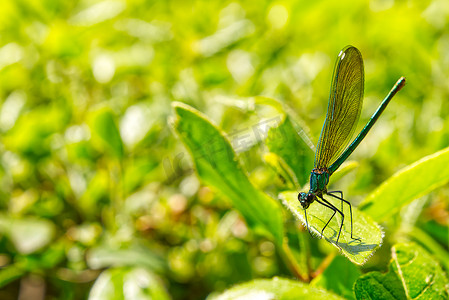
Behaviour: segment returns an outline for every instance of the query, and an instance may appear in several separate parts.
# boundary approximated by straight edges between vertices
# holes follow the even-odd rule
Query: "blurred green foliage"
[[[394,278],[390,286],[397,287],[398,279],[387,272],[392,253],[397,253],[397,242],[414,241],[424,247],[416,250],[425,257],[434,256],[440,288],[448,278],[436,266],[441,263],[446,273],[449,244],[449,187],[443,184],[412,202],[402,203],[387,220],[379,220],[386,230],[383,245],[364,266],[355,266],[343,257],[335,258],[337,250],[324,240],[315,239],[280,205],[260,216],[265,219],[282,211],[283,228],[269,234],[254,229],[250,220],[226,195],[227,186],[217,188],[197,175],[189,153],[171,127],[172,101],[184,102],[204,113],[227,137],[252,188],[264,199],[274,198],[289,186],[300,190],[308,180],[308,159],[313,151],[298,148],[298,159],[284,149],[301,143],[295,138],[284,146],[276,140],[276,131],[271,131],[265,145],[265,121],[279,118],[286,112],[290,123],[283,130],[297,130],[307,146],[316,144],[324,118],[334,59],[342,48],[350,43],[360,49],[365,61],[365,98],[359,127],[363,126],[400,75],[407,76],[407,86],[394,98],[375,127],[351,157],[360,164],[350,168],[333,186],[341,189],[355,206],[393,174],[417,160],[449,146],[449,19],[446,1],[404,1],[382,0],[360,1],[183,1],[107,0],[101,1],[5,0],[0,11],[0,299],[32,296],[37,299],[200,299],[218,294],[236,284],[246,282],[242,290],[270,289],[274,281],[250,281],[277,276],[301,278],[305,283],[285,281],[275,295],[282,297],[288,289],[302,294],[301,288],[314,294],[318,289],[344,297],[354,297],[373,292],[370,277]],[[276,110],[251,98],[259,95],[278,100],[282,107]],[[346,282],[334,282],[341,267],[349,270]],[[360,294],[351,294],[352,285],[359,286]],[[398,295],[411,291],[409,284]],[[267,148],[277,156],[267,156]],[[393,192],[401,194],[402,185]],[[286,169],[294,164],[293,173]]]

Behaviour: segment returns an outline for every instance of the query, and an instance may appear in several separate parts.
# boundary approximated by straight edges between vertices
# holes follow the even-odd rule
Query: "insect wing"
[[[326,168],[336,160],[346,147],[350,140],[359,119],[363,101],[364,83],[364,73],[363,60],[360,51],[356,48],[352,46],[347,46],[339,54],[335,65],[331,87],[327,112],[317,147],[315,159],[315,168]]]

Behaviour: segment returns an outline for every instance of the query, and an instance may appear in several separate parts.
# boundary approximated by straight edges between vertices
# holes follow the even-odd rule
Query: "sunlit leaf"
[[[245,283],[235,286],[221,294],[217,296],[213,295],[207,298],[210,300],[223,300],[246,299],[273,299],[282,300],[305,299],[315,300],[328,299],[328,300],[335,299],[343,299],[336,295],[323,289],[317,287],[313,287],[300,282],[277,277],[270,279],[260,279]]]
[[[219,130],[207,120],[207,118],[194,109],[182,103],[175,103],[174,107],[177,118],[174,124],[175,129],[191,154],[200,178],[230,199],[233,205],[245,218],[251,227],[261,231],[268,236],[272,236],[279,245],[282,244],[283,233],[281,208],[275,201],[254,187],[241,167],[229,142]]]
[[[308,181],[310,172],[313,167],[314,153],[301,138],[293,126],[289,117],[286,115],[283,121],[278,127],[271,128],[268,133],[268,137],[266,143],[270,151],[282,157],[287,164],[291,167],[295,174],[299,184],[302,186]]]
[[[24,254],[32,253],[40,249],[49,244],[52,239],[55,232],[55,227],[53,223],[45,219],[41,219],[32,217],[20,218],[22,219],[8,217],[4,216],[0,216],[0,230],[8,235],[18,251]]]
[[[128,300],[140,299],[144,300],[147,299],[149,300],[156,299],[160,300],[171,299],[167,292],[160,279],[144,268],[113,268],[104,271],[96,280],[89,294],[89,300],[117,300],[121,299]]]
[[[352,262],[358,264],[364,264],[374,252],[382,244],[383,233],[378,224],[373,221],[370,217],[354,207],[352,208],[353,216],[353,236],[361,239],[361,242],[351,238],[350,216],[349,207],[344,205],[345,220],[338,243],[341,248],[342,253]],[[309,229],[314,234],[319,237],[323,228],[334,212],[316,202],[313,202],[307,210],[307,218]],[[304,212],[297,198],[298,193],[293,191],[280,193],[280,197],[283,203],[292,213],[296,217],[306,226],[306,222]],[[336,214],[324,231],[323,236],[325,239],[337,247],[335,244],[340,226],[341,222],[340,216]],[[340,204],[334,203],[339,208]]]
[[[265,154],[264,153],[264,158],[265,162],[269,165],[275,170],[279,177],[280,178],[287,189],[294,189],[298,184],[296,177],[293,171],[281,157],[274,153],[270,152]]]
[[[160,271],[164,270],[165,264],[161,257],[151,252],[151,250],[143,247],[130,247],[126,249],[116,249],[109,246],[100,246],[89,250],[87,257],[87,264],[93,269],[105,268],[115,266],[139,266],[149,268],[153,270]]]
[[[9,283],[22,276],[26,271],[21,269],[14,265],[10,265],[10,266],[3,267],[0,271],[0,288],[3,287]]]
[[[124,154],[124,149],[122,140],[116,123],[113,115],[111,111],[105,108],[94,112],[90,120],[89,124],[93,135],[92,138],[98,140],[100,145],[102,145],[106,152],[112,155],[117,158],[122,158]]]
[[[333,183],[338,181],[341,178],[353,170],[358,167],[359,163],[355,161],[346,161],[335,171],[329,179],[328,187],[329,186],[333,184]]]
[[[97,214],[101,208],[101,203],[107,203],[110,195],[110,180],[107,171],[101,169],[96,172],[96,174],[87,182],[87,186],[82,195],[79,199],[78,204],[82,211],[88,216]]]
[[[124,173],[123,177],[123,181],[124,189],[127,193],[133,192],[144,181],[146,177],[150,172],[152,170],[157,166],[157,162],[153,160],[145,158],[146,159],[137,159],[133,161],[127,168]]]
[[[399,171],[383,183],[364,200],[358,208],[378,221],[385,221],[393,214],[398,211],[401,207],[415,199],[427,194],[433,190],[443,185],[449,181],[449,168],[446,167],[449,165],[449,148],[445,149],[425,157],[409,166]]]
[[[437,261],[422,248],[415,244],[410,243],[408,244],[396,244],[392,249],[392,259],[390,265],[389,272],[385,274],[377,272],[367,273],[358,279],[355,286],[355,292],[357,299],[447,299],[449,296],[449,282]]]
[[[408,298],[415,299],[440,299],[449,298],[449,281],[436,260],[422,248],[415,244],[397,244],[392,249],[392,253],[393,269],[400,278]]]
[[[22,115],[16,122],[14,127],[3,137],[3,141],[7,149],[24,155],[30,158],[36,159],[50,154],[51,146],[51,136],[62,129],[65,124],[68,120],[68,113],[61,107],[53,105],[37,108]]]

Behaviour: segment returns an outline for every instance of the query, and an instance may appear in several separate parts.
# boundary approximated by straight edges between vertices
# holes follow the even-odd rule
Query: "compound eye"
[[[310,204],[309,199],[310,195],[307,193],[302,192],[298,194],[298,199],[301,205],[304,209],[306,209],[308,208]]]
[[[314,195],[312,194],[308,194],[307,197],[307,201],[309,202],[313,202],[314,198]]]

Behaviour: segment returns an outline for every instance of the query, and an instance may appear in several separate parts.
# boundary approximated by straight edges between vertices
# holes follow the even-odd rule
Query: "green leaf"
[[[157,162],[152,159],[144,158],[142,159],[135,159],[130,163],[128,164],[123,176],[123,181],[124,189],[126,193],[130,193],[134,191],[143,183],[150,172],[157,166]]]
[[[162,258],[152,253],[150,249],[140,246],[135,246],[125,249],[115,249],[109,246],[100,246],[89,250],[87,257],[87,262],[90,268],[95,269],[105,268],[113,266],[139,266],[148,268],[157,271],[163,271],[166,266]]]
[[[0,270],[0,288],[4,287],[4,286],[22,276],[26,271],[21,269],[14,265],[8,265],[10,266],[2,267]]]
[[[33,254],[28,253],[23,255],[17,254],[14,255],[12,264],[4,266],[0,269],[0,288],[4,286],[27,273],[42,272],[42,271],[54,268],[62,262],[66,261],[67,257],[66,256],[65,241],[59,240],[52,244],[44,250]]]
[[[160,300],[171,299],[159,278],[149,271],[143,268],[113,268],[102,272],[95,282],[89,294],[89,300],[100,300],[105,299],[109,300],[122,299],[127,300],[142,299],[155,299]]]
[[[383,274],[379,272],[371,272],[361,276],[357,280],[354,287],[354,291],[356,298],[361,300],[370,299],[399,300],[406,299],[406,295],[401,282],[397,274],[391,271],[392,267],[390,265],[390,272]]]
[[[426,222],[419,224],[420,228],[422,228],[424,232],[430,235],[432,239],[433,240],[438,242],[441,244],[445,245],[445,244],[449,245],[449,227],[442,224],[434,220],[430,220]],[[448,260],[447,259],[449,265],[449,258]],[[449,272],[449,267],[448,270]]]
[[[383,233],[378,224],[373,221],[370,217],[361,212],[355,207],[352,208],[353,216],[353,236],[361,239],[361,242],[351,239],[350,214],[348,205],[343,205],[344,210],[345,220],[338,244],[341,248],[343,254],[352,262],[358,264],[364,264],[374,252],[382,244]],[[307,220],[310,231],[320,237],[322,229],[333,214],[332,210],[328,209],[316,202],[311,204],[307,211]],[[294,191],[280,193],[280,197],[284,205],[306,226],[306,222],[304,212],[297,198],[298,193]],[[323,237],[328,241],[336,246],[335,243],[340,226],[341,218],[336,214],[324,231]],[[339,208],[340,204],[334,203]]]
[[[335,299],[343,299],[336,295],[320,288],[310,286],[300,282],[281,278],[275,277],[271,279],[261,279],[252,281],[237,285],[217,296],[209,296],[208,300],[217,300],[252,299],[274,299],[278,300],[303,299],[311,300],[315,299],[319,300],[324,299],[330,300]]]
[[[274,238],[278,245],[282,245],[283,233],[282,213],[281,208],[274,200],[254,187],[241,167],[229,142],[219,130],[204,116],[196,110],[184,104],[177,102],[173,104],[177,118],[174,124],[174,127],[180,138],[190,152],[200,178],[207,184],[213,187],[231,200],[234,207],[243,215],[250,226],[266,235]]]
[[[439,243],[425,232],[418,227],[415,226],[408,235],[421,245],[428,251],[436,258],[440,261],[443,267],[449,272],[449,254],[445,248]]]
[[[285,115],[283,120],[278,127],[272,127],[268,132],[268,136],[265,142],[270,151],[271,152],[276,154],[284,160],[287,165],[291,168],[296,176],[297,181],[301,186],[307,183],[309,179],[309,174],[313,167],[314,155],[313,151],[311,149],[298,134],[291,121],[289,116]]]
[[[392,249],[392,258],[390,265],[389,272],[385,274],[374,272],[368,273],[360,277],[355,284],[355,292],[357,299],[448,299],[449,283],[447,278],[436,260],[421,247],[412,243],[406,244],[396,244]]]
[[[92,132],[92,136],[93,140],[103,148],[108,153],[117,158],[121,159],[124,155],[124,149],[122,140],[112,112],[108,108],[103,108],[94,112],[90,119],[89,125]]]
[[[108,172],[102,169],[99,169],[92,178],[89,179],[88,185],[86,189],[80,198],[77,203],[82,211],[86,216],[93,216],[96,214],[98,214],[102,207],[102,204],[107,203],[110,191],[111,184]]]
[[[23,114],[17,121],[14,127],[3,136],[3,142],[8,150],[18,153],[20,153],[29,158],[36,159],[50,154],[51,150],[52,136],[53,134],[62,130],[69,119],[69,114],[61,106],[55,105],[49,105],[36,108],[35,109]]]
[[[443,185],[449,181],[449,148],[447,148],[438,152],[423,158],[399,171],[383,183],[364,200],[359,209],[370,215],[377,221],[385,221],[393,214],[398,211],[401,207]]]
[[[349,161],[345,162],[335,171],[329,179],[329,180],[328,186],[330,186],[335,182],[336,182],[341,178],[353,170],[358,167],[359,163],[354,161]]]
[[[39,250],[48,245],[53,238],[55,231],[55,227],[53,223],[45,219],[41,219],[32,217],[28,217],[20,219],[6,216],[0,216],[0,231],[6,234],[20,253],[29,254]]]
[[[291,190],[296,188],[295,187],[299,185],[298,184],[295,174],[294,174],[292,169],[287,165],[283,159],[276,154],[271,152],[264,154],[264,158],[265,162],[273,168],[276,172],[283,182],[284,187]]]
[[[343,296],[347,299],[354,299],[353,286],[357,279],[361,274],[360,269],[350,262],[345,258],[341,256],[336,256],[332,261],[328,267],[318,276],[312,280],[311,285],[324,288],[337,294]]]
[[[408,299],[449,299],[449,281],[436,260],[428,253],[424,249],[417,245],[412,243],[406,244],[397,244],[392,249],[392,253],[393,269],[402,281]]]

